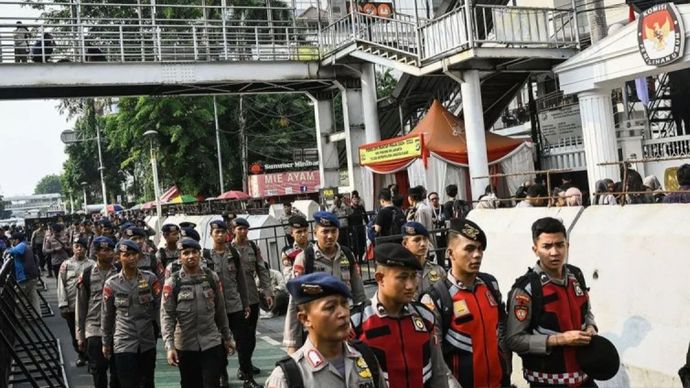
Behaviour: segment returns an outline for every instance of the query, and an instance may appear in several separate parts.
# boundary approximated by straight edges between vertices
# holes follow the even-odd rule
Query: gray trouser
[[[30,279],[19,284],[19,287],[26,296],[28,300],[31,305],[36,311],[39,316],[41,315],[40,302],[39,296],[37,291],[38,279]]]

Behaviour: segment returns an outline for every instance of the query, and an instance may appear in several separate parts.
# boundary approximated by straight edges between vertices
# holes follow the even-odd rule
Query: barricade
[[[19,287],[15,279],[14,260],[5,260],[0,271],[0,386],[7,386],[21,384],[28,384],[34,388],[43,387],[68,387],[60,345],[59,341],[48,328],[41,316],[31,305],[27,297]]]

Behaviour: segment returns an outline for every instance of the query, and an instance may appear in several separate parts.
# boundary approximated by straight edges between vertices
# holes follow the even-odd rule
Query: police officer
[[[353,294],[353,304],[360,304],[366,301],[363,284],[357,263],[352,252],[346,247],[342,247],[338,244],[339,226],[339,220],[333,213],[322,211],[314,214],[314,223],[316,243],[309,246],[297,256],[293,265],[293,276],[295,277],[315,272],[326,272],[336,277],[346,284]],[[303,341],[303,329],[298,320],[296,305],[290,300],[284,326],[283,346],[288,347],[288,354],[291,354],[301,346]]]
[[[80,351],[86,351],[89,363],[89,371],[92,375],[95,388],[108,388],[107,372],[110,367],[110,387],[119,387],[114,367],[114,362],[105,359],[102,352],[101,310],[103,297],[102,292],[105,280],[117,273],[117,269],[113,264],[115,243],[109,237],[96,237],[93,242],[96,249],[96,264],[84,270],[79,280],[76,301],[76,335]]]
[[[107,237],[113,240],[113,241],[117,241],[117,238],[115,237],[113,225],[109,219],[105,218],[98,220],[95,224],[95,233],[94,237]],[[96,253],[96,248],[93,240],[92,240],[88,250],[88,257],[94,260]]]
[[[451,262],[451,271],[441,282],[436,283],[422,295],[421,302],[436,313],[437,327],[445,360],[452,373],[463,387],[500,387],[510,386],[510,370],[508,361],[510,353],[505,354],[502,350],[505,328],[505,309],[496,279],[491,275],[479,271],[487,244],[486,235],[476,223],[463,219],[451,219],[449,228],[447,253]]]
[[[209,223],[213,245],[211,250],[203,249],[203,255],[208,257],[223,286],[225,305],[229,326],[234,337],[238,339],[246,332],[247,320],[251,311],[248,302],[246,281],[239,252],[227,242],[228,228],[227,224],[221,220],[214,220]],[[221,379],[221,387],[228,387],[227,362],[227,358],[222,372]]]
[[[261,387],[254,381],[253,376],[261,372],[259,368],[253,366],[251,359],[256,345],[256,329],[258,318],[260,297],[258,288],[254,280],[257,275],[264,298],[270,310],[273,304],[273,296],[270,284],[270,273],[265,264],[258,246],[252,241],[247,238],[248,234],[249,222],[243,218],[235,218],[234,223],[234,231],[235,237],[231,245],[239,252],[241,259],[247,286],[247,296],[251,314],[246,319],[245,334],[238,338],[238,356],[240,365],[237,375],[238,379],[245,381],[244,387]]]
[[[353,307],[351,321],[355,337],[369,346],[377,355],[389,387],[406,387],[411,388],[434,387],[448,387],[449,372],[444,362],[440,347],[435,337],[434,328],[436,320],[434,314],[423,305],[413,301],[417,286],[417,274],[422,268],[416,257],[398,243],[382,243],[375,248],[375,257],[377,264],[375,276],[378,288],[368,304]]]
[[[181,379],[181,388],[195,388],[201,386],[205,388],[217,388],[221,373],[225,366],[226,353],[234,354],[234,344],[229,330],[222,287],[219,277],[213,270],[201,267],[201,245],[191,238],[183,238],[176,243],[182,263],[182,268],[167,279],[163,288],[163,299],[161,311],[161,328],[169,365],[179,367]]]
[[[165,269],[162,264],[153,253],[147,253],[147,245],[148,235],[145,229],[133,226],[123,230],[124,238],[131,240],[139,245],[141,253],[137,265],[139,269],[152,272],[158,276],[161,281],[164,279]]]
[[[165,268],[164,275],[164,280],[166,280],[175,272],[179,271],[182,267],[182,262],[178,256],[175,260],[170,260]],[[200,242],[201,238],[198,232],[194,228],[184,227],[186,228],[181,228],[180,233],[181,238],[190,238],[196,241],[197,243]],[[201,260],[201,267],[206,268],[215,269],[212,261],[207,253],[207,250],[204,250],[204,254]]]
[[[317,272],[290,280],[287,284],[287,288],[299,310],[298,318],[309,334],[303,346],[291,355],[278,362],[266,383],[267,388],[286,388],[294,386],[313,387],[342,387],[363,388],[386,387],[380,368],[372,351],[361,343],[349,344],[346,340],[350,332],[348,298],[353,298],[350,289],[342,282],[331,275],[321,272]],[[301,380],[301,385],[295,384]]]
[[[103,354],[106,359],[114,358],[118,379],[122,388],[154,388],[154,373],[156,358],[156,338],[154,334],[154,324],[159,324],[161,286],[156,275],[151,272],[139,269],[137,265],[141,255],[140,245],[131,240],[121,240],[116,248],[123,268],[120,273],[106,280],[104,285],[101,324],[103,335]]]
[[[417,277],[418,285],[415,297],[420,296],[422,292],[428,288],[433,284],[446,278],[446,272],[443,267],[428,260],[429,242],[429,234],[427,230],[421,223],[411,221],[404,224],[401,228],[401,233],[403,237],[402,245],[414,255],[416,256],[419,261],[422,268]]]
[[[521,356],[523,363],[523,375],[531,386],[596,386],[593,380],[583,371],[576,358],[576,350],[580,347],[589,344],[593,336],[597,334],[597,329],[591,309],[587,289],[582,272],[578,267],[566,263],[569,246],[565,227],[561,221],[550,217],[545,217],[534,222],[532,226],[533,251],[538,259],[536,265],[528,270],[526,274],[517,279],[509,295],[507,329],[507,346]]]
[[[283,275],[287,281],[292,278],[293,272],[293,264],[297,256],[312,244],[309,240],[308,229],[309,225],[305,217],[301,215],[293,215],[287,220],[289,227],[289,232],[293,240],[292,244],[288,245],[283,248],[281,256],[283,267]]]
[[[86,364],[87,357],[85,353],[79,349],[76,336],[75,319],[75,310],[77,291],[77,286],[79,278],[84,270],[94,265],[94,261],[86,257],[86,251],[88,244],[85,239],[76,239],[73,243],[72,248],[74,255],[69,259],[65,261],[61,264],[58,276],[58,284],[57,289],[58,305],[61,315],[67,322],[72,340],[73,346],[78,355],[77,366],[82,366]]]
[[[165,246],[159,249],[156,253],[156,257],[163,266],[167,266],[171,262],[176,261],[179,257],[179,253],[177,249],[177,242],[180,237],[180,228],[174,224],[166,224],[161,227],[162,234],[165,241]]]

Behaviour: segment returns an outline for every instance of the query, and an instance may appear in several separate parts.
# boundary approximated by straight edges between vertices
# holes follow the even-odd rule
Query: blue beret
[[[288,223],[292,228],[301,228],[308,227],[308,222],[305,217],[304,217],[300,215],[294,215],[290,217],[289,216]]]
[[[341,295],[347,298],[353,298],[350,289],[341,281],[329,274],[322,272],[316,272],[294,278],[288,281],[286,286],[296,304],[304,304],[327,296],[336,294]]]
[[[181,236],[193,239],[197,241],[201,240],[199,233],[193,228],[187,227],[182,227],[181,230]]]
[[[123,252],[131,251],[139,253],[141,253],[141,249],[137,243],[131,240],[127,239],[122,239],[117,245],[116,251]]]
[[[235,227],[241,226],[249,228],[250,226],[249,222],[244,218],[243,218],[237,217],[239,218],[235,218],[233,221]]]
[[[175,231],[179,231],[180,229],[181,228],[174,224],[165,224],[161,227],[161,231],[164,233],[170,233]]]
[[[411,221],[402,225],[401,230],[401,234],[404,236],[411,236],[422,235],[428,237],[430,236],[426,228],[422,224],[418,222]]]
[[[390,267],[400,267],[421,270],[422,267],[416,256],[413,255],[413,254],[400,244],[396,243],[382,243],[375,246],[375,259],[378,264]]]
[[[83,246],[84,248],[88,248],[88,241],[87,239],[80,236],[76,237],[75,237],[72,242],[73,245],[78,245],[76,244]]]
[[[111,228],[113,227],[111,221],[107,219],[101,219],[96,223],[102,227]]]
[[[194,228],[197,226],[196,224],[192,222],[185,221],[178,224],[182,228]]]
[[[177,241],[177,249],[179,250],[188,249],[192,249],[201,250],[201,246],[200,245],[197,241],[192,238],[186,237],[184,237]]]
[[[228,230],[227,224],[222,220],[214,220],[209,223],[209,225],[211,230],[216,229]]]
[[[456,233],[461,235],[473,241],[480,243],[483,250],[486,250],[487,244],[487,239],[485,234],[483,230],[475,223],[466,219],[462,219],[456,218],[450,220],[450,226],[448,231],[452,233]]]
[[[340,224],[338,218],[334,213],[325,211],[321,211],[320,212],[316,212],[313,216],[317,226],[318,225],[324,227],[340,227]]]
[[[119,229],[123,231],[128,229],[134,227],[135,225],[128,221],[119,225]]]
[[[97,249],[103,248],[107,248],[114,249],[115,245],[115,242],[111,239],[107,237],[103,236],[98,236],[100,237],[96,237],[93,241],[94,247]]]
[[[128,238],[132,239],[131,238],[136,236],[143,237],[147,237],[147,234],[145,229],[137,227],[129,227],[131,228],[127,228],[124,232],[124,235]]]

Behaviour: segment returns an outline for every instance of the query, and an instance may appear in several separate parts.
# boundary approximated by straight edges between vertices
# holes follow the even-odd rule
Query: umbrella
[[[193,196],[189,195],[179,195],[171,200],[170,203],[176,204],[189,203],[193,203],[197,202],[197,198]]]
[[[149,201],[151,202],[144,203],[141,208],[141,209],[146,210],[151,209],[155,207],[155,201]]]
[[[109,204],[108,206],[107,204],[105,209],[107,213],[113,213],[118,212],[124,210],[124,209],[121,205],[117,204]]]
[[[246,193],[245,193],[241,191],[231,190],[226,192],[225,192],[216,197],[216,199],[234,199],[241,200],[248,199],[251,197]]]

